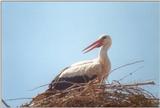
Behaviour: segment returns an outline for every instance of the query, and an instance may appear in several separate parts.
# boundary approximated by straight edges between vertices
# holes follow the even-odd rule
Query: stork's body
[[[61,72],[52,82],[49,87],[49,89],[65,90],[66,89],[71,86],[75,83],[86,83],[92,80],[97,79],[97,82],[102,82],[105,77],[106,79],[108,75],[111,67],[111,64],[109,59],[107,53],[108,50],[111,45],[111,38],[109,36],[103,35],[102,37],[92,44],[83,50],[83,51],[88,52],[93,49],[99,47],[101,47],[99,55],[96,59],[91,60],[83,61],[73,64],[69,67],[68,67],[61,71]]]

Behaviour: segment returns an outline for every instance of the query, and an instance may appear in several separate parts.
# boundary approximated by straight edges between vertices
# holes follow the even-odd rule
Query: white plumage
[[[95,48],[101,47],[98,57],[96,59],[83,61],[76,63],[73,64],[69,67],[68,67],[61,71],[61,72],[52,82],[49,87],[49,89],[65,90],[67,88],[73,85],[73,83],[86,83],[92,80],[97,80],[98,83],[103,82],[104,78],[108,78],[107,77],[111,68],[111,64],[107,54],[107,52],[112,43],[110,36],[106,35],[102,35],[99,39],[92,44],[90,45],[82,51],[86,51],[84,53],[88,52]],[[72,84],[70,83],[71,81],[72,83]]]
[[[71,65],[70,68],[67,69],[63,71],[63,72],[59,77],[59,78],[64,77],[68,77],[81,76],[85,74],[85,75],[89,76],[96,75],[99,71],[100,73],[102,69],[99,62],[98,63],[98,59],[94,59],[96,60],[91,60],[79,62]]]

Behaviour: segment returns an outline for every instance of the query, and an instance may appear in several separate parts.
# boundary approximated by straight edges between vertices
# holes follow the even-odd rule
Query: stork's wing
[[[101,67],[101,66],[98,65],[100,64],[96,64],[96,62],[92,60],[88,61],[85,61],[76,63],[62,70],[58,76],[54,79],[50,85],[50,87],[48,88],[52,89],[63,90],[71,86],[76,83],[80,84],[81,83],[86,83],[90,81],[91,80],[95,79],[97,76],[97,72],[99,72]]]

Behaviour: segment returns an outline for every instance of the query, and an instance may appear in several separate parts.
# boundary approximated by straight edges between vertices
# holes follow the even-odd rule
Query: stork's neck
[[[110,62],[107,54],[108,48],[108,47],[109,46],[105,45],[101,47],[98,59],[99,59],[100,63],[105,64],[107,64],[107,62]]]

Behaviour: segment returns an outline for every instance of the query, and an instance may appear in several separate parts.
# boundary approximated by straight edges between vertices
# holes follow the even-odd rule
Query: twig
[[[139,70],[145,66],[140,66],[142,67],[138,67],[137,69],[130,73],[119,79],[118,81],[120,81],[126,78]]]
[[[149,85],[155,85],[155,82],[153,81],[148,81],[139,83],[129,84],[125,84],[125,86],[136,86]]]
[[[30,90],[27,91],[32,91],[39,88],[49,85],[50,84],[45,84],[34,88]]]
[[[24,97],[20,98],[16,98],[10,99],[6,99],[6,101],[9,101],[20,100],[32,99],[34,98],[27,98]]]
[[[11,108],[10,107],[2,98],[2,102],[7,108]]]
[[[138,60],[140,61],[131,62],[133,63],[128,63],[124,65],[118,67],[112,70],[111,70],[109,74],[110,74],[114,71],[121,68],[125,67],[130,65],[140,63],[145,61],[143,60]]]
[[[54,79],[51,83],[52,85],[52,83],[56,81],[56,83],[59,79],[60,74],[61,75],[63,71],[69,68],[70,67],[67,67],[63,69]],[[45,86],[50,85],[50,84],[45,84],[34,88],[30,90],[27,91],[32,91]]]
[[[155,82],[153,81],[147,81],[138,83],[129,84],[125,84],[121,85],[120,82],[118,85],[112,85],[118,87],[119,86],[137,86],[150,85],[155,85]],[[108,86],[113,86],[109,84],[108,84],[105,85]]]

